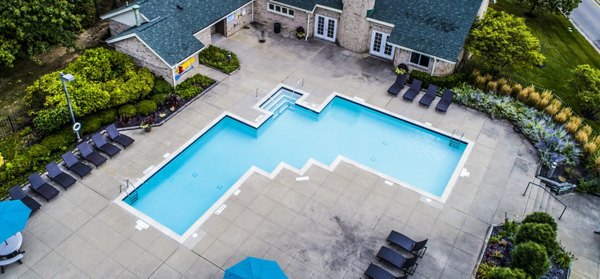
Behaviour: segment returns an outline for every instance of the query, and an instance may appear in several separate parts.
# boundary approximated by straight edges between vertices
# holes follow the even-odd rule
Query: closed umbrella
[[[31,213],[31,209],[26,206],[22,201],[18,200],[13,200],[7,201],[0,202],[0,241],[4,241],[19,232],[23,230]]]
[[[288,278],[277,263],[276,261],[269,260],[251,257],[249,257],[235,265],[225,271],[224,278],[227,279],[286,279]]]

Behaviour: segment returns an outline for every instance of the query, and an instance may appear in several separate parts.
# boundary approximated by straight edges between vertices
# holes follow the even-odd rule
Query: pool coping
[[[256,102],[252,108],[262,113],[252,121],[228,111],[222,113],[175,151],[167,156],[157,165],[153,167],[140,178],[133,183],[133,188],[136,189],[203,135],[226,117],[230,117],[252,127],[257,129],[274,115],[273,113],[259,107],[282,88],[287,89],[303,95],[294,104],[319,114],[329,105],[334,98],[339,97],[417,126],[465,143],[466,147],[452,174],[443,194],[439,197],[399,180],[347,158],[342,155],[338,155],[331,164],[327,165],[311,157],[302,168],[298,169],[284,162],[279,163],[271,173],[257,167],[253,165],[199,218],[181,236],[159,222],[123,201],[128,195],[127,190],[119,195],[112,201],[128,212],[180,243],[192,245],[193,239],[200,240],[205,233],[199,230],[200,226],[209,219],[212,214],[218,214],[226,208],[225,201],[233,195],[239,194],[239,188],[252,174],[259,174],[273,180],[282,170],[289,170],[302,177],[311,166],[317,166],[332,172],[342,162],[350,164],[383,178],[390,187],[396,184],[413,191],[425,197],[423,201],[429,203],[436,202],[442,204],[446,202],[464,167],[474,144],[471,140],[463,137],[459,139],[449,133],[434,127],[375,106],[358,97],[351,97],[334,91],[320,104],[308,102],[307,98],[312,94],[279,82],[277,86],[261,99]]]

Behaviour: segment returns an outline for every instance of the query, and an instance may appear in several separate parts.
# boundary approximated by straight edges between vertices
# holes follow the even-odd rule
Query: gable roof
[[[374,10],[369,14],[369,18],[388,23],[393,24],[394,28],[388,39],[389,43],[450,61],[457,61],[458,57],[464,46],[465,41],[481,4],[483,0],[376,0]],[[342,0],[276,0],[278,2],[312,11],[317,4],[341,10]]]
[[[135,35],[146,44],[164,61],[171,66],[173,66],[205,47],[203,44],[195,38],[194,34],[207,27],[253,0],[190,0],[186,1],[176,0],[140,0],[132,4],[140,5],[140,13],[151,21],[133,27],[108,39],[107,42],[112,43]],[[178,8],[178,4],[182,9]]]

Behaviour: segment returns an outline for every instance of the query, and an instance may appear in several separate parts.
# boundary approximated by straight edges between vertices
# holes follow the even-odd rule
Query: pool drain
[[[218,189],[222,189],[223,187],[223,185],[218,185],[217,187]]]
[[[198,176],[198,173],[193,173],[192,175],[194,178]]]

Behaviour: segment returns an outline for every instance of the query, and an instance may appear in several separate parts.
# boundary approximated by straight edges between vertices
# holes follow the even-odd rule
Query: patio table
[[[23,240],[22,234],[19,231],[18,233],[12,236],[6,240],[1,242],[0,243],[0,257],[4,257],[12,254],[16,252],[18,252],[21,247]]]

